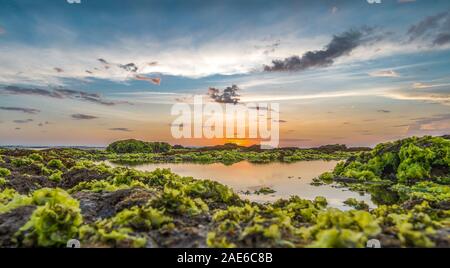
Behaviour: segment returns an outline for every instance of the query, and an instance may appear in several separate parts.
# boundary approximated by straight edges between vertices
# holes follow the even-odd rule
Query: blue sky
[[[222,89],[233,84],[240,86],[241,101],[277,101],[281,107],[281,130],[282,146],[313,146],[330,143],[345,143],[351,145],[370,145],[411,135],[440,135],[449,133],[450,57],[450,5],[449,1],[415,0],[383,0],[381,4],[369,4],[366,0],[342,1],[125,1],[81,0],[81,4],[70,4],[66,1],[0,0],[0,144],[74,144],[103,145],[120,138],[136,138],[186,144],[214,144],[220,141],[173,140],[170,135],[170,105],[181,100],[187,101],[195,94],[206,95],[209,87]],[[275,68],[274,60],[281,60],[280,70]]]

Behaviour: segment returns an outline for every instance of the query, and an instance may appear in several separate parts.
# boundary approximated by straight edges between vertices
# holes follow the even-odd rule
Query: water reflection
[[[372,207],[376,206],[371,201],[369,195],[363,195],[343,189],[337,188],[332,185],[314,186],[310,185],[313,179],[324,172],[332,170],[338,161],[306,161],[291,163],[283,163],[255,164],[244,161],[231,165],[225,165],[220,163],[208,164],[182,163],[145,164],[132,166],[134,168],[143,171],[152,171],[158,168],[170,168],[173,172],[183,176],[190,176],[199,179],[208,179],[220,182],[232,188],[243,198],[258,202],[272,202],[281,198],[288,198],[293,195],[297,195],[302,198],[311,200],[318,196],[322,196],[326,197],[330,205],[342,209],[348,209],[350,208],[342,203],[348,198],[353,198],[364,201]],[[261,195],[253,194],[254,191],[264,187],[269,187],[277,192],[267,195],[259,194]],[[251,194],[243,194],[246,192],[251,192]]]

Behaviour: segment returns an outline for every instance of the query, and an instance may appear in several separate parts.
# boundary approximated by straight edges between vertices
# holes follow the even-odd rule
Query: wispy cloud
[[[413,83],[413,88],[416,89],[424,89],[438,87],[450,86],[450,83],[438,84],[434,84],[418,82],[417,83]]]
[[[368,74],[373,77],[398,77],[400,76],[396,71],[392,70],[381,70],[377,71],[371,72]]]
[[[20,119],[12,121],[15,123],[22,124],[24,124],[35,121],[32,119]]]
[[[417,118],[409,127],[408,131],[408,135],[421,135],[425,134],[436,135],[448,134],[450,130],[450,114],[439,114],[428,117],[422,118]]]
[[[97,119],[98,117],[90,115],[84,114],[72,114],[71,117],[76,120],[88,120]]]
[[[119,127],[115,128],[111,128],[108,130],[115,131],[130,132],[131,132],[131,130],[127,128]]]
[[[10,107],[0,106],[0,110],[11,111],[16,111],[31,114],[35,114],[40,112],[40,110],[31,108],[15,107]]]
[[[445,44],[450,43],[450,11],[445,11],[425,18],[417,23],[411,26],[408,31],[409,41],[412,41],[418,39],[431,39],[432,44],[440,46]]]
[[[108,106],[112,106],[117,104],[126,103],[124,102],[120,102],[110,101],[102,98],[100,94],[96,93],[90,93],[82,91],[61,88],[51,89],[45,89],[29,87],[13,86],[4,86],[0,93],[12,95],[30,95],[48,97],[62,99],[68,98],[69,99],[76,99],[80,100],[94,103]]]

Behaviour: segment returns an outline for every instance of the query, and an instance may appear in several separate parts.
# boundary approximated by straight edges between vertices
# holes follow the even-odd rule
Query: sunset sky
[[[280,104],[280,145],[306,147],[338,143],[353,146],[372,146],[380,142],[416,135],[441,135],[450,133],[450,0],[383,0],[381,4],[369,4],[366,0],[284,1],[249,0],[245,1],[163,1],[81,0],[81,4],[70,4],[65,0],[0,0],[0,145],[16,144],[29,145],[105,145],[117,139],[133,138],[151,141],[167,141],[173,144],[194,145],[218,144],[233,140],[216,139],[173,139],[169,130],[175,117],[170,114],[171,106],[178,102],[190,102],[194,95],[204,95],[206,101],[216,101],[207,94],[210,87],[222,90],[232,85],[239,86],[240,103],[275,102]],[[253,142],[234,140],[246,145]]]

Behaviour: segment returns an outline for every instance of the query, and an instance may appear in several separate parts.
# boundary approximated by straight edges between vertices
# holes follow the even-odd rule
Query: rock
[[[97,172],[93,170],[85,169],[75,169],[65,173],[62,177],[62,179],[58,186],[64,189],[69,189],[75,186],[81,182],[88,182],[94,180],[100,180],[105,179],[110,175],[108,174],[102,174]]]
[[[15,234],[29,219],[34,210],[35,210],[36,206],[30,205],[28,206],[22,206],[9,212],[0,215],[0,248],[9,247],[13,247],[14,245],[12,242],[13,234]]]
[[[154,198],[156,194],[140,188],[136,188],[132,189],[125,189],[112,192],[102,192],[98,193],[83,191],[72,194],[72,197],[80,201],[80,207],[83,217],[85,223],[90,223],[100,219],[111,217],[122,210],[133,206],[146,204],[150,199]]]

